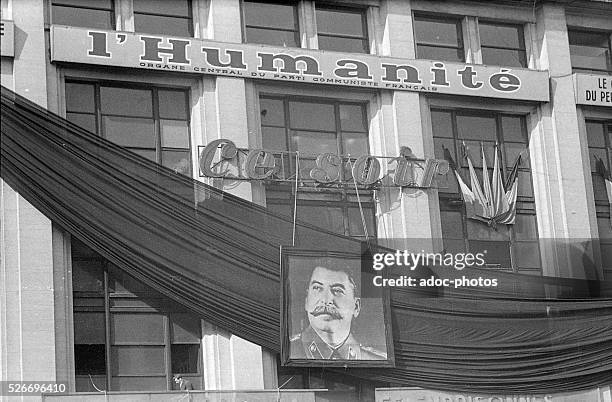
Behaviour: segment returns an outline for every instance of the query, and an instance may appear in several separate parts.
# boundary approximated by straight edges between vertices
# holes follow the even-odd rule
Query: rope
[[[293,217],[292,240],[292,246],[295,246],[296,224],[297,214],[297,198],[299,179],[299,153],[300,152],[296,151],[296,166],[295,185],[294,200]]]
[[[363,211],[362,204],[360,198],[358,187],[354,173],[352,176],[355,189],[356,193],[357,200],[361,217],[363,227],[365,236],[366,238],[366,242],[368,245],[368,249],[370,245],[369,242],[369,236],[366,223],[365,216]],[[353,171],[353,165],[350,159],[348,161],[351,168],[351,171]]]

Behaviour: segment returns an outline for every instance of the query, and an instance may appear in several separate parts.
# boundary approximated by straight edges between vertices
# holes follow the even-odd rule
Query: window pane
[[[589,148],[590,164],[591,172],[597,173],[597,160],[601,160],[608,169],[607,154],[605,148]]]
[[[463,62],[465,59],[464,50],[461,48],[458,49],[454,48],[447,48],[424,45],[419,44],[417,47],[417,58],[423,59],[452,61]]]
[[[163,316],[159,314],[144,314],[122,313],[111,314],[111,334],[113,344],[130,344],[139,343],[160,344],[164,344],[164,323]]]
[[[274,46],[287,47],[298,47],[298,43],[295,32],[291,31],[281,31],[269,29],[247,27],[246,32],[247,42],[249,43],[266,44]]]
[[[503,137],[504,141],[521,142],[526,144],[526,138],[524,124],[524,119],[519,116],[502,116],[501,119],[502,125]]]
[[[135,12],[144,12],[157,14],[189,17],[190,1],[186,0],[174,0],[170,1],[166,0],[133,0],[133,7]]]
[[[513,168],[519,155],[521,155],[521,159],[519,167],[524,168],[529,168],[530,166],[529,154],[528,151],[522,152],[526,150],[526,146],[524,144],[512,143],[505,143],[504,147],[506,151],[506,155],[505,166],[509,169]],[[506,170],[507,174],[509,174],[510,170]]]
[[[415,17],[414,22],[415,38],[418,43],[422,43],[460,47],[461,42],[460,23],[457,21],[446,21],[439,19],[424,17]]]
[[[322,9],[316,8],[316,18],[317,30],[319,33],[334,34],[363,37],[365,36],[365,30],[363,24],[363,14],[360,12],[353,12],[346,10],[340,10]]]
[[[106,374],[106,366],[105,345],[103,344],[74,344],[75,372],[76,375],[101,375]]]
[[[292,137],[292,141],[293,149],[308,155],[315,155],[328,152],[335,154],[339,153],[337,144],[336,135],[335,133],[314,132],[300,131],[295,131]]]
[[[497,49],[493,48],[482,47],[481,50],[482,54],[483,64],[488,65],[492,65],[516,67],[527,67],[526,58],[526,54],[524,50]]]
[[[103,120],[105,137],[109,140],[123,146],[150,148],[156,148],[154,121],[150,119],[111,116],[104,116]]]
[[[439,137],[446,137],[451,138],[453,137],[452,122],[452,116],[450,112],[432,110],[431,113],[432,127],[433,135]]]
[[[338,208],[333,208],[326,206],[314,206],[298,205],[297,215],[297,219],[336,233],[344,234],[344,225],[342,209]]]
[[[610,218],[606,217],[599,217],[598,216],[597,221],[599,236],[600,239],[612,239],[612,222]]]
[[[525,47],[522,38],[522,27],[518,26],[500,25],[479,22],[479,31],[481,44],[484,46],[499,47],[507,48],[522,49]]]
[[[66,115],[66,119],[76,124],[84,129],[89,131],[93,133],[97,132],[95,115],[91,114],[71,113],[67,112]]]
[[[187,121],[171,120],[160,120],[160,124],[162,140],[162,147],[179,148],[189,148],[189,135]]]
[[[187,113],[186,92],[182,91],[162,90],[158,90],[159,104],[159,114],[161,118],[183,119],[187,119]]]
[[[462,162],[456,157],[454,149],[454,140],[447,138],[434,138],[435,157],[441,159],[447,159],[445,154],[444,149],[447,149],[456,164],[458,164]]]
[[[248,26],[253,26],[297,30],[297,26],[295,18],[295,5],[277,4],[271,4],[256,2],[244,1],[245,13],[245,24]],[[248,41],[252,42],[251,38],[247,36]]]
[[[488,225],[482,222],[471,219],[467,219],[467,224],[468,238],[471,239],[485,240],[504,241],[510,241],[510,233],[507,225],[499,225],[496,230],[492,230]]]
[[[568,36],[570,47],[570,54],[573,67],[582,67],[586,69],[603,70],[610,70],[612,66],[610,64],[610,54],[609,33],[574,31],[569,30]]]
[[[482,157],[482,153],[483,149],[485,154],[487,167],[489,168],[490,172],[489,178],[493,177],[492,176],[492,169],[494,165],[495,149],[495,144],[492,142],[487,142],[465,141],[466,150],[465,152],[469,155],[471,160],[474,167],[481,168],[483,165]],[[468,167],[467,158],[462,157],[460,163],[461,166]],[[463,151],[460,151],[460,154],[463,154]],[[483,148],[481,150],[481,143]]]
[[[172,372],[184,374],[189,373],[198,373],[198,365],[200,350],[200,344],[173,344],[171,347],[171,356]]]
[[[335,131],[336,127],[335,120],[334,106],[331,104],[323,104],[300,102],[289,102],[289,107],[291,128],[298,129],[316,130]]]
[[[113,0],[53,0],[52,2],[55,6],[56,4],[65,5],[70,5],[80,7],[103,8],[110,9],[112,8]]]
[[[540,268],[541,264],[540,259],[539,247],[537,242],[516,242],[514,248],[515,266],[519,268]]]
[[[358,39],[338,37],[328,36],[319,35],[318,39],[319,49],[324,50],[343,52],[358,53],[367,53],[368,49],[368,46],[366,41],[362,39]]]
[[[343,132],[342,135],[342,153],[345,155],[358,156],[363,155],[368,153],[368,139],[366,133],[349,133]]]
[[[502,241],[469,241],[470,252],[477,253],[486,252],[486,256],[485,258],[486,264],[496,268],[509,268],[512,266],[510,252],[510,243]]]
[[[144,14],[140,14],[134,13],[134,19],[135,31],[138,32],[156,34],[190,37],[191,36],[191,19],[187,18],[163,16],[156,16]]]
[[[287,150],[286,137],[285,128],[267,127],[262,127],[263,147],[264,149],[273,150]]]
[[[292,216],[292,212],[291,208],[289,204],[281,204],[269,203],[268,202],[267,207],[271,212],[281,215],[290,216]]]
[[[352,208],[348,208],[349,230],[349,236],[365,236],[363,225],[363,221],[361,216],[361,212],[359,208],[354,208],[350,207]],[[371,237],[376,234],[374,221],[375,221],[373,208],[363,208],[364,220],[365,218],[366,226],[368,232],[368,236]]]
[[[518,174],[518,197],[533,197],[533,190],[531,178],[531,172],[520,171]]]
[[[445,211],[440,211],[441,220],[442,236],[445,239],[464,239],[462,216],[461,212]]]
[[[98,390],[106,390],[106,375],[91,375],[91,377],[85,373],[81,375],[76,374],[75,379],[76,392],[98,392]],[[96,357],[91,358],[96,360]],[[83,359],[88,360],[87,357]]]
[[[66,7],[58,5],[54,5],[52,8],[52,19],[54,24],[63,25],[82,27],[94,28],[110,30],[114,28],[113,15],[112,11],[79,8],[75,7]]]
[[[494,117],[463,115],[457,114],[457,129],[459,138],[464,139],[472,139],[481,141],[491,141],[495,142],[497,138],[496,135],[496,122]]]
[[[150,90],[144,90],[127,88],[107,87],[100,87],[101,109],[102,113],[107,114],[115,114],[125,116],[131,116],[152,117],[152,94]]]
[[[111,380],[111,389],[114,391],[167,391],[167,380],[165,376],[149,377],[113,377]]]
[[[279,99],[260,98],[260,107],[261,121],[262,125],[285,126],[284,110],[283,101]]]
[[[444,239],[443,243],[444,245],[444,250],[447,252],[454,253],[458,253],[465,252],[466,250],[465,244],[464,240],[456,240]]]
[[[171,314],[171,343],[199,343],[201,336],[200,337],[201,329],[201,322],[199,317],[195,315],[187,313]]]
[[[536,217],[535,215],[531,215],[517,214],[516,219],[515,225],[513,227],[515,236],[517,240],[532,240],[537,238]]]
[[[104,274],[103,261],[86,261],[75,259],[73,257],[72,283],[73,291],[77,292],[81,291],[96,292],[102,293],[104,285]]]
[[[133,149],[132,149],[127,148],[134,153],[144,157],[154,162],[157,162],[156,151],[154,150]]]
[[[177,173],[188,176],[192,175],[191,174],[190,151],[163,150],[162,153],[162,165],[169,168],[173,170]]]
[[[605,127],[603,123],[597,122],[587,121],[586,126],[588,142],[588,147],[606,147],[605,134]]]
[[[351,131],[358,131],[367,132],[364,109],[362,105],[348,105],[344,104],[339,107],[340,118],[340,122],[342,130]]]
[[[105,320],[103,312],[74,312],[74,344],[105,344]]]
[[[66,110],[69,112],[87,112],[91,113],[95,112],[94,90],[94,86],[90,84],[72,83],[66,83],[65,93],[66,99]]]
[[[607,194],[607,190],[605,184],[604,178],[598,174],[593,174],[592,177],[593,186],[594,194],[594,200],[597,202],[608,203]]]
[[[123,374],[161,374],[165,372],[164,346],[112,346],[111,351],[112,375]]]

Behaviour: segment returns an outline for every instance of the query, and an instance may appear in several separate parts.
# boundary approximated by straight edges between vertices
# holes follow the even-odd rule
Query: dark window
[[[74,348],[76,387],[77,392],[105,390],[120,391],[135,390],[144,391],[173,389],[172,374],[181,373],[198,389],[202,388],[202,377],[200,343],[201,337],[200,318],[134,279],[105,260],[78,240],[72,239]]]
[[[590,72],[594,71],[611,72],[612,68],[610,32],[591,32],[575,30],[568,30],[568,35],[570,48],[571,64],[575,72]]]
[[[316,6],[316,21],[319,49],[346,52],[365,53],[369,52],[367,33],[366,16],[364,10],[354,9],[323,7]]]
[[[244,1],[243,7],[245,30],[245,40],[249,43],[255,43],[289,47],[299,47],[299,34],[297,12],[297,8],[295,4],[265,2],[257,1]]]
[[[417,50],[417,58],[436,60],[455,61],[461,62],[465,61],[464,47],[462,35],[461,20],[448,17],[439,17],[416,15],[414,17],[414,24],[415,38]]]
[[[97,28],[111,30],[115,27],[113,7],[113,0],[52,0],[51,19],[53,24],[93,28]]]
[[[131,151],[172,169],[181,174],[191,175],[188,99],[188,92],[184,90],[149,87],[123,87],[106,84],[81,82],[66,82],[66,118],[90,131],[101,134],[107,139],[125,147]]]
[[[521,154],[521,163],[517,165],[518,181],[517,216],[514,225],[502,225],[492,228],[483,223],[467,218],[457,181],[453,173],[448,175],[445,183],[441,183],[440,194],[440,208],[444,246],[448,252],[481,252],[488,249],[485,260],[492,268],[509,269],[525,273],[541,274],[541,265],[538,241],[534,199],[529,161],[526,122],[523,116],[464,110],[439,110],[433,109],[431,113],[436,158],[445,158],[444,148],[448,149],[461,171],[462,176],[467,185],[471,186],[467,160],[464,156],[467,151],[472,159],[479,182],[483,183],[482,170],[483,165],[482,148],[484,151],[490,180],[493,175],[495,144],[499,144],[499,154],[503,179],[507,178]]]
[[[300,151],[300,160],[299,173],[301,178],[310,179],[309,173],[318,154],[329,152],[334,154],[359,156],[368,153],[368,136],[365,104],[312,100],[302,98],[280,97],[265,97],[260,98],[263,144],[264,148],[272,150]],[[360,191],[358,200],[354,189],[340,189],[311,192],[305,189],[300,189],[297,194],[297,219],[316,225],[337,233],[358,237],[365,237],[364,222],[369,237],[375,237],[375,206],[371,191]],[[267,207],[276,212],[292,216],[295,193],[292,186],[267,185]],[[292,157],[281,163],[288,168],[287,177],[295,174],[295,161]],[[342,173],[344,180],[351,180],[350,169],[346,168]]]
[[[592,120],[586,120],[586,126],[589,150],[590,162],[596,212],[600,243],[600,247],[604,273],[604,279],[608,279],[612,278],[612,226],[609,203],[610,203],[609,196],[607,192],[606,183],[601,171],[597,165],[600,160],[605,169],[610,172],[612,168],[612,121]]]
[[[193,36],[192,11],[191,0],[175,0],[171,1],[163,0],[133,0],[135,32],[189,37]]]
[[[480,40],[483,64],[517,67],[527,67],[525,43],[522,25],[514,25],[485,22],[479,21],[478,25],[479,27]]]

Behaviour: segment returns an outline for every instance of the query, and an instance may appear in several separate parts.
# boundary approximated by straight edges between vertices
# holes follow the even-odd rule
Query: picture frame
[[[318,367],[394,367],[395,363],[389,289],[372,286],[373,272],[362,266],[362,256],[358,253],[312,250],[282,247],[281,252],[281,329],[281,364],[285,366]]]

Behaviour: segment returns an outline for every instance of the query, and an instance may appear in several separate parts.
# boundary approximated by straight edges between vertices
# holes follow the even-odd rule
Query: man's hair
[[[310,285],[310,279],[316,268],[323,268],[332,271],[342,272],[346,274],[350,283],[353,287],[354,298],[360,298],[360,267],[357,268],[350,265],[345,262],[335,258],[333,262],[329,257],[328,259],[323,259],[317,262],[314,266],[310,274],[307,285],[306,284],[307,290]]]

